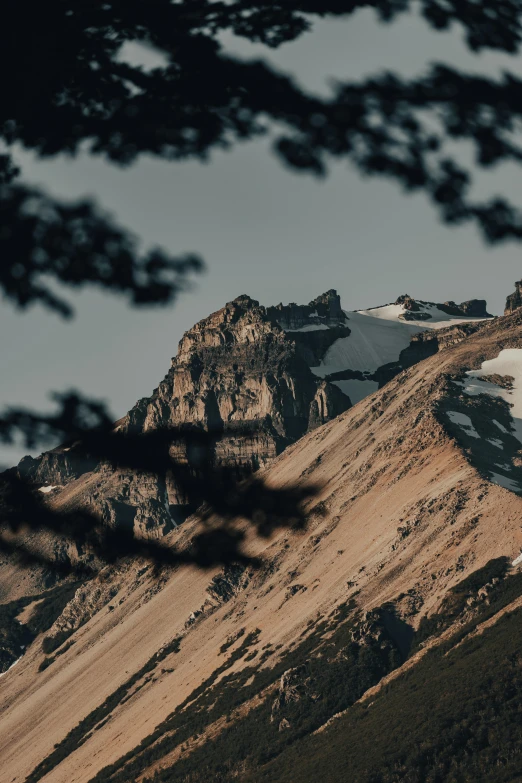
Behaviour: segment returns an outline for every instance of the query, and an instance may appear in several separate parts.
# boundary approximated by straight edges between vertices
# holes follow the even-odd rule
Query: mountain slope
[[[445,644],[443,648],[433,651],[405,676],[400,677],[370,703],[363,702],[319,734],[296,744],[265,769],[252,774],[249,780],[300,783],[319,780],[331,783],[360,783],[377,779],[386,783],[431,783],[437,780],[458,780],[488,783],[503,783],[520,779],[522,729],[520,725],[520,689],[522,685],[520,663],[520,635],[522,631],[522,610],[519,605],[515,610],[500,617],[493,627],[459,645]]]
[[[263,764],[349,706],[405,660],[413,634],[421,629],[423,618],[439,613],[451,590],[494,558],[516,559],[522,547],[521,497],[490,481],[489,462],[470,448],[471,435],[447,415],[463,406],[477,406],[476,428],[486,444],[493,417],[508,431],[510,411],[502,397],[465,395],[460,379],[506,349],[522,350],[522,315],[518,313],[483,325],[476,333],[395,377],[383,388],[289,447],[265,471],[273,486],[317,484],[320,492],[308,503],[308,528],[304,531],[281,531],[264,540],[247,531],[247,551],[264,558],[260,569],[229,568],[224,570],[166,569],[157,577],[138,562],[106,570],[85,585],[47,634],[54,638],[68,626],[70,637],[51,655],[44,656],[39,638],[1,681],[2,723],[0,750],[6,780],[52,781],[141,780],[158,773],[166,780],[225,780],[251,776],[254,764]],[[202,523],[193,518],[168,535],[177,543],[188,545]],[[475,585],[469,596],[473,601],[492,579],[486,575],[484,585]],[[43,657],[54,658],[41,672]],[[512,471],[517,469],[514,445]],[[263,747],[251,745],[253,735]]]

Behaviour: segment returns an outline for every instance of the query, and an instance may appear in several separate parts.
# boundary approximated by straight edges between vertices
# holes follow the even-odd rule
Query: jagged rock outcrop
[[[313,374],[309,368],[318,363],[335,340],[350,334],[337,292],[329,291],[305,306],[266,308],[246,295],[240,296],[194,326],[185,333],[166,376],[150,397],[139,400],[129,413],[115,424],[115,430],[132,436],[170,429],[177,431],[188,428],[211,434],[210,442],[205,445],[205,464],[232,470],[239,478],[265,465],[308,431],[325,423],[350,407],[350,398],[338,388]],[[148,537],[161,537],[195,510],[197,499],[187,496],[170,471],[157,475],[124,468],[115,469],[103,461],[81,457],[75,444],[67,444],[35,458],[25,457],[18,466],[19,474],[52,499],[75,480],[92,473],[95,478],[86,483],[82,504],[109,528],[122,527]],[[183,436],[176,437],[173,431],[170,454],[196,471],[199,455]],[[296,324],[304,321],[314,329],[302,333],[286,331],[281,324]]]
[[[400,353],[399,365],[401,369],[407,369],[441,350],[443,350],[459,343],[480,329],[483,325],[482,321],[477,323],[465,323],[453,325],[442,329],[423,332],[413,335],[409,346]]]
[[[302,700],[310,700],[314,701],[319,697],[313,692],[312,681],[304,664],[300,666],[288,669],[281,676],[279,683],[278,694],[272,705],[271,718],[271,722],[277,722],[280,730],[291,727],[289,721],[280,714],[287,706]]]
[[[405,294],[398,297],[394,304],[398,305],[402,305],[405,311],[400,317],[404,320],[412,321],[419,320],[429,320],[433,317],[430,313],[422,312],[421,305],[432,304],[443,312],[457,317],[488,318],[492,317],[487,310],[487,304],[486,300],[478,299],[472,299],[458,304],[451,300],[441,303],[428,303],[415,300],[409,294]]]
[[[335,289],[331,289],[305,305],[299,305],[292,303],[285,305],[281,303],[266,310],[268,317],[276,321],[284,330],[289,331],[302,328],[309,325],[324,325],[329,326],[342,325],[349,320],[341,307],[340,297]]]
[[[515,282],[515,292],[509,295],[506,300],[506,307],[505,305],[504,315],[507,315],[513,312],[522,306],[522,280]]]
[[[241,472],[254,470],[268,462],[307,431],[328,421],[349,407],[349,398],[333,386],[315,377],[304,358],[306,351],[269,315],[269,311],[247,296],[241,296],[197,324],[184,335],[168,374],[150,398],[140,400],[119,425],[124,432],[137,433],[168,427],[177,428],[189,424],[215,434],[214,457],[216,464],[236,467]],[[330,340],[319,341],[309,352],[314,362],[337,337],[337,330],[333,329]],[[183,502],[174,488],[169,488],[169,502]],[[187,457],[183,443],[179,443],[177,457]]]
[[[418,312],[420,309],[419,303],[408,294],[403,294],[398,297],[394,303],[396,305],[403,305],[404,309],[412,312]]]
[[[70,446],[62,446],[45,453],[36,458],[26,456],[20,462],[17,467],[20,476],[36,484],[62,486],[68,482],[95,468],[98,460],[86,456],[78,450],[76,444]]]
[[[467,316],[480,318],[485,317],[492,317],[487,310],[487,304],[486,300],[478,299],[473,299],[464,302],[457,306],[462,313]]]

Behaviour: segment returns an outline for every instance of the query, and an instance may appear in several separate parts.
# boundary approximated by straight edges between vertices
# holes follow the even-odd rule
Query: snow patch
[[[398,361],[402,350],[408,347],[414,334],[457,324],[485,320],[481,318],[455,317],[441,311],[436,306],[420,302],[420,311],[429,314],[431,318],[425,321],[407,321],[400,317],[406,312],[403,305],[392,304],[370,309],[357,311],[345,311],[351,333],[348,337],[340,338],[330,347],[319,366],[311,368],[313,373],[320,377],[347,369],[364,372],[373,372],[383,365]]]
[[[314,373],[320,377],[347,369],[358,371],[373,372],[383,365],[398,360],[402,350],[409,346],[412,336],[420,331],[418,324],[409,324],[396,320],[387,320],[380,316],[373,316],[369,310],[368,314],[362,313],[349,313],[349,320],[348,325],[351,331],[351,335],[337,339],[328,350],[319,366],[311,368]]]
[[[511,414],[513,422],[513,434],[522,444],[522,349],[503,349],[495,359],[485,360],[479,370],[470,371],[466,373],[469,379],[464,386],[464,391],[471,396],[485,394],[505,400],[511,407]],[[494,374],[513,377],[513,389],[505,389],[481,378]],[[493,420],[500,429],[507,431],[499,423]]]
[[[521,553],[513,560],[511,564],[512,566],[516,566],[522,563],[522,553]]]
[[[335,385],[344,393],[349,396],[352,405],[354,405],[378,389],[378,383],[370,380],[362,380],[353,379],[349,380],[341,380],[331,382]]]
[[[4,672],[0,673],[0,678],[4,676],[6,674],[20,661],[23,656],[24,655],[22,655],[12,663],[10,667]]]
[[[302,327],[295,329],[288,329],[284,331],[291,334],[295,332],[308,332],[322,330],[329,330],[328,326],[324,324],[309,324]]]
[[[491,438],[487,439],[487,442],[496,447],[500,449],[503,448],[503,442],[498,439]]]
[[[38,491],[39,491],[45,494],[49,493],[53,490],[59,488],[59,486],[58,485],[54,485],[52,486],[45,486],[38,489]]]
[[[406,324],[413,326],[417,332],[429,329],[438,329],[457,324],[473,322],[480,322],[488,319],[478,317],[456,316],[447,313],[440,309],[434,304],[416,300],[419,310],[417,311],[410,311],[412,316],[425,314],[430,316],[428,320],[410,321],[405,321],[402,317],[407,310],[402,304],[392,304],[370,309],[357,311],[357,313],[379,319]],[[353,314],[348,312],[346,314],[351,318]]]
[[[459,426],[469,435],[476,438],[480,438],[480,436],[477,432],[474,426],[470,417],[462,413],[453,411],[447,411],[447,415],[451,422]]]
[[[501,474],[495,472],[491,472],[491,477],[490,481],[496,484],[514,492],[518,492],[522,491],[522,487],[519,481],[514,480]]]

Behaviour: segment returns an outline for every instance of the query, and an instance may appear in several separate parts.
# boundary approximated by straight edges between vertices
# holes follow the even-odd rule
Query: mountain
[[[305,305],[288,304],[265,308],[245,294],[195,325],[183,336],[169,371],[150,397],[141,399],[115,426],[116,431],[132,436],[166,429],[179,430],[188,426],[213,435],[207,456],[211,464],[233,470],[241,477],[267,464],[304,434],[329,421],[384,384],[402,370],[469,335],[490,318],[484,300],[472,300],[457,306],[454,302],[435,304],[401,296],[394,304],[356,312],[343,311],[337,291],[331,289]],[[109,470],[105,461],[87,457],[78,444],[70,443],[35,458],[23,458],[17,471],[59,507],[90,509],[110,528],[131,527],[139,535],[157,538],[165,535],[197,508],[201,498],[189,497],[170,472],[154,476],[139,474],[129,469]],[[181,462],[191,464],[191,455],[183,438],[173,439],[172,451]]]
[[[328,354],[359,334],[374,335],[377,368],[394,363],[392,375],[377,390],[319,426],[302,423],[303,435],[261,466],[260,473],[272,488],[316,486],[316,493],[305,502],[307,524],[304,529],[280,529],[263,538],[242,518],[233,522],[257,564],[235,563],[210,569],[159,567],[131,557],[76,583],[72,577],[36,586],[36,569],[26,571],[26,588],[7,562],[0,566],[0,578],[4,593],[0,629],[20,658],[0,680],[2,773],[8,781],[80,782],[177,781],[354,781],[517,780],[520,757],[519,640],[522,621],[522,497],[520,389],[522,381],[522,309],[500,318],[469,322],[426,302],[411,310],[404,301],[375,310],[340,313],[280,307],[276,330],[268,308],[259,315],[264,329],[300,360],[318,345],[289,337],[294,330],[303,335],[348,329],[306,367],[320,384],[317,368],[335,366]],[[46,494],[50,504],[76,503],[89,486],[108,497],[121,480],[95,471]],[[192,516],[163,535],[164,541],[189,549],[201,529],[219,528],[221,519]],[[426,358],[401,371],[404,352],[425,353]],[[162,411],[163,393],[155,395],[139,410]],[[196,349],[224,331],[221,326],[207,339],[196,326]],[[342,371],[375,372],[371,365],[357,371],[347,362]],[[234,323],[251,318],[249,303]],[[411,322],[417,330],[405,346],[406,332]],[[408,313],[432,316],[412,323]],[[193,409],[205,411],[196,394]],[[219,385],[225,376],[214,370]]]
[[[352,312],[346,312],[350,329],[350,335],[339,339],[327,350],[318,366],[311,368],[315,374],[332,382],[348,395],[354,404],[381,387],[392,377],[402,370],[431,355],[448,343],[455,342],[475,329],[483,320],[493,317],[487,312],[485,300],[473,300],[457,305],[453,302],[438,304],[413,299],[408,295],[401,295],[393,304]]]

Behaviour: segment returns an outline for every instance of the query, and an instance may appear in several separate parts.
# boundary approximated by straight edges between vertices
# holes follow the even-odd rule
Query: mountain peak
[[[435,308],[445,314],[457,317],[486,318],[494,317],[487,310],[487,305],[486,300],[480,299],[471,299],[458,304],[452,300],[448,300],[443,303],[427,302],[422,300],[416,300],[408,294],[403,294],[398,297],[394,304],[402,306],[404,310],[410,313],[418,313],[419,315],[414,317],[410,316],[403,316],[408,320],[427,320],[433,316],[426,311]]]
[[[255,307],[259,307],[259,301],[252,298],[246,294],[242,294],[237,297],[228,304],[231,305],[236,305],[243,308],[247,309]]]

